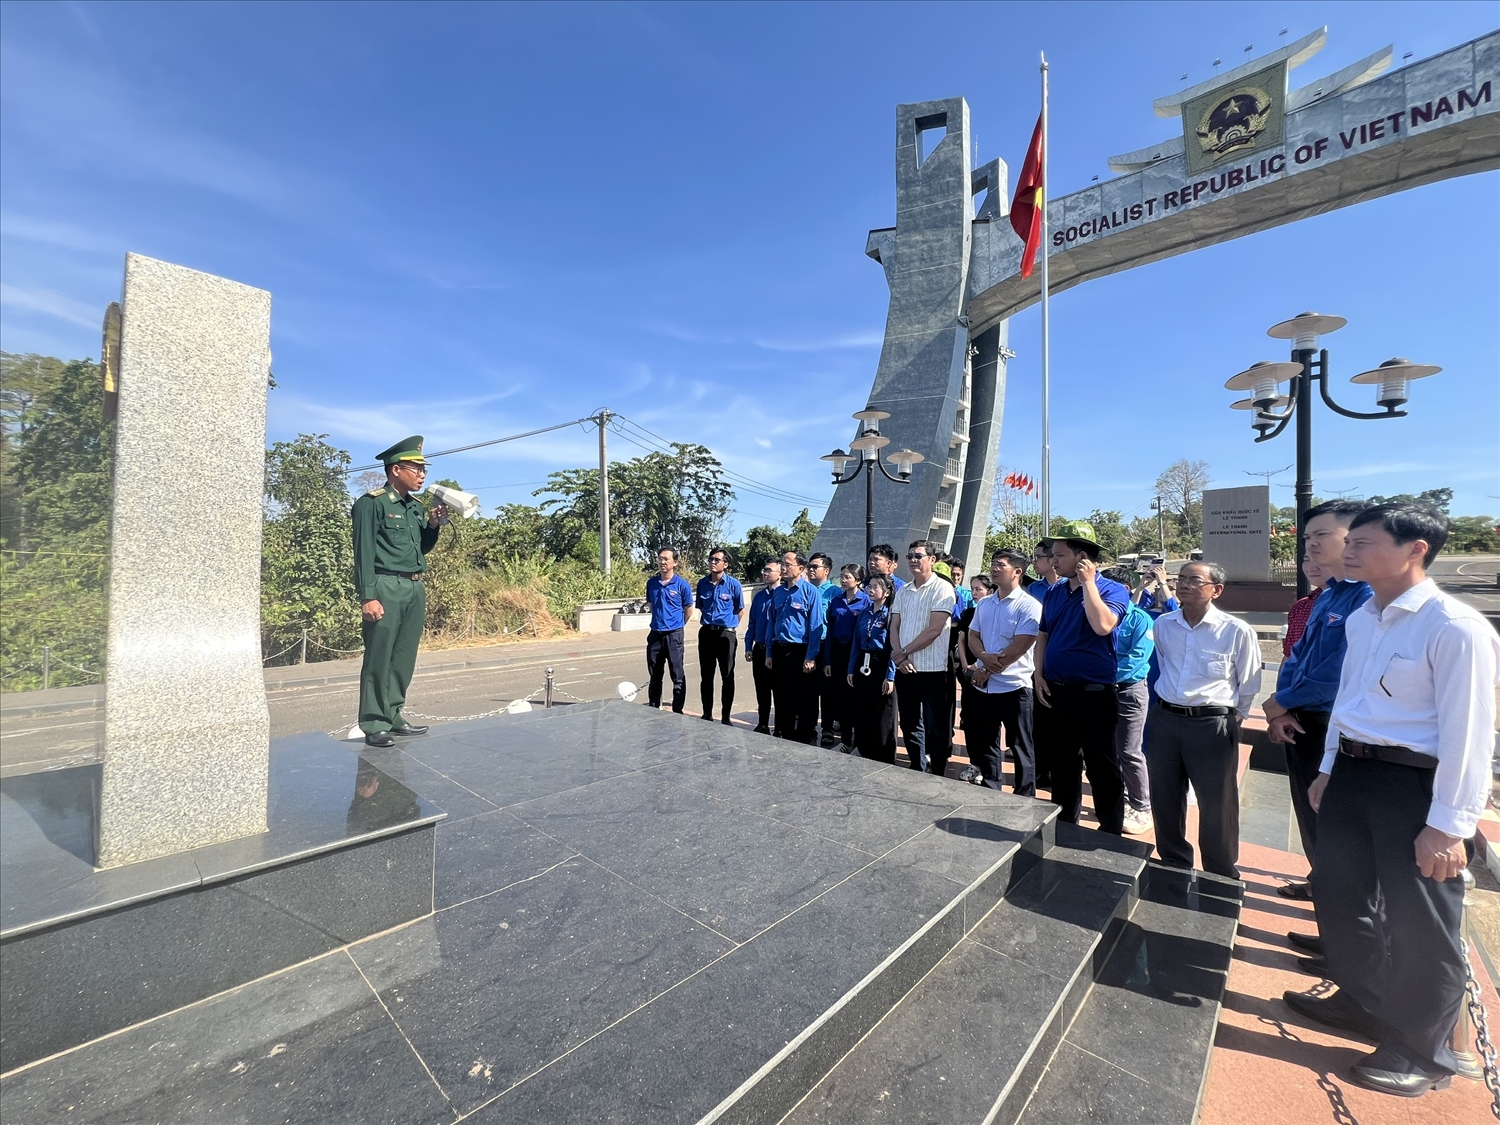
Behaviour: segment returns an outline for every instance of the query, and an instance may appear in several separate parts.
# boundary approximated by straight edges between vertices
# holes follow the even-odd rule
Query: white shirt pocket
[[[1378,697],[1416,706],[1431,705],[1435,697],[1433,678],[1422,661],[1404,657],[1397,654],[1392,656],[1371,692]]]
[[[1227,679],[1233,666],[1234,653],[1230,652],[1216,652],[1204,650],[1200,652],[1200,664],[1203,676],[1207,679],[1213,681]]]

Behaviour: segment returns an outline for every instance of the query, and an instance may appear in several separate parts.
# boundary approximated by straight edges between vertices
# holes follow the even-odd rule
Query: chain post
[[[43,682],[43,690],[50,688],[50,645],[43,645],[43,664],[42,668]]]
[[[305,627],[301,630],[300,652],[298,663],[306,665],[307,661],[308,631]]]
[[[554,679],[554,669],[550,666],[545,669],[545,686],[544,709],[551,709],[553,705]]]

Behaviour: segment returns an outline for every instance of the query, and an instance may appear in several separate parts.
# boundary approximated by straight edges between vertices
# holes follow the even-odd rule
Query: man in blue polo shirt
[[[679,555],[675,547],[663,546],[657,552],[659,571],[646,582],[646,599],[651,608],[651,625],[647,643],[647,656],[649,675],[648,704],[654,708],[660,708],[664,667],[669,665],[673,684],[672,711],[681,714],[684,708],[686,687],[683,659],[685,623],[693,605],[693,592],[689,583],[676,572]]]
[[[767,665],[772,670],[775,707],[775,736],[806,743],[815,742],[816,730],[810,723],[806,696],[817,688],[811,673],[816,664],[824,628],[821,595],[804,575],[806,560],[799,552],[789,551],[783,555],[781,584],[773,593],[771,607],[771,644]]]
[[[757,721],[754,732],[770,735],[773,694],[773,679],[769,660],[774,620],[772,614],[774,591],[780,587],[781,563],[779,559],[766,560],[761,571],[762,588],[753,597],[747,619],[745,638],[745,659],[751,664],[757,701]]]
[[[809,687],[804,700],[810,711],[809,724],[817,726],[820,709],[822,713],[822,731],[821,746],[829,749],[838,741],[834,734],[834,720],[830,703],[832,678],[825,674],[824,665],[828,656],[828,648],[824,644],[820,649],[814,672],[814,683]],[[821,619],[826,633],[828,611],[834,597],[841,592],[840,584],[832,580],[832,558],[824,552],[809,556],[807,578],[819,593],[821,600]]]
[[[700,616],[699,653],[701,698],[704,720],[712,720],[714,676],[716,667],[721,678],[721,723],[732,726],[732,706],[735,692],[734,663],[737,640],[736,631],[741,623],[745,606],[743,588],[739,581],[726,572],[732,561],[726,548],[717,548],[709,556],[709,573],[698,582],[696,598]]]
[[[1271,740],[1285,744],[1291,797],[1303,847],[1311,869],[1308,883],[1288,884],[1278,890],[1289,898],[1310,899],[1316,867],[1317,817],[1308,800],[1308,790],[1320,771],[1329,719],[1339,687],[1346,646],[1345,624],[1350,615],[1372,596],[1368,584],[1345,579],[1343,555],[1348,530],[1355,517],[1370,505],[1350,498],[1320,504],[1308,511],[1304,526],[1305,554],[1330,576],[1311,613],[1306,630],[1280,667],[1275,694],[1263,704]]]
[[[1149,701],[1147,682],[1155,652],[1152,633],[1153,617],[1132,599],[1120,621],[1115,638],[1117,665],[1115,689],[1119,719],[1115,734],[1116,751],[1125,790],[1124,833],[1134,835],[1152,831],[1149,773],[1143,747]],[[1129,588],[1135,574],[1127,568],[1115,567],[1105,571],[1105,576]]]
[[[1082,772],[1086,769],[1101,830],[1120,836],[1123,828],[1124,788],[1113,741],[1117,722],[1115,633],[1131,602],[1128,588],[1097,573],[1096,563],[1102,552],[1089,522],[1062,523],[1053,537],[1051,554],[1061,580],[1048,592],[1043,603],[1034,677],[1036,702],[1047,708],[1052,801],[1061,807],[1061,820],[1077,824],[1082,805]]]

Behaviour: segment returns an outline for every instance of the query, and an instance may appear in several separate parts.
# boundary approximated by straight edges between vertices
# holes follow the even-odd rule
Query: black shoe
[[[1303,972],[1320,979],[1326,979],[1327,962],[1325,957],[1319,956],[1298,957],[1296,961],[1299,969]]]
[[[1311,882],[1301,882],[1299,883],[1286,883],[1276,888],[1277,893],[1283,897],[1290,899],[1309,902],[1312,898]]]
[[[704,713],[701,717],[707,721],[713,721],[710,713]]]
[[[428,733],[429,727],[425,725],[415,725],[407,724],[402,726],[391,728],[390,734],[402,737],[409,737],[422,735]]]
[[[826,733],[821,736],[821,747],[831,749],[837,744],[838,740],[834,735]]]
[[[1378,1042],[1381,1034],[1381,1025],[1374,1015],[1340,991],[1323,998],[1289,990],[1283,993],[1284,1002],[1294,1011],[1315,1022]]]
[[[366,745],[374,747],[390,747],[395,745],[395,739],[390,731],[383,731],[382,732],[370,733],[366,734],[364,741]]]
[[[1318,956],[1325,956],[1325,951],[1321,936],[1305,934],[1297,931],[1287,933],[1288,942],[1293,948]]]
[[[1375,1051],[1350,1068],[1350,1076],[1355,1083],[1369,1089],[1402,1097],[1417,1098],[1434,1089],[1446,1089],[1451,1085],[1452,1075],[1445,1071],[1426,1071],[1393,1052],[1383,1048]]]
[[[768,735],[772,734],[769,727],[764,725],[757,725],[753,728],[753,732]]]
[[[722,725],[728,726],[732,726],[733,724],[731,717],[726,715],[721,720]]]

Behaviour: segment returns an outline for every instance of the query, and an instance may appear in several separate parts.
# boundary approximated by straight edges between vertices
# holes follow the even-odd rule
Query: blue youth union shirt
[[[1044,675],[1048,681],[1066,684],[1091,683],[1112,685],[1117,682],[1117,661],[1115,649],[1115,631],[1099,636],[1088,622],[1085,612],[1082,586],[1073,589],[1069,580],[1062,580],[1048,591],[1043,602],[1040,631],[1047,634]],[[1107,608],[1123,622],[1130,602],[1129,590],[1122,584],[1096,575],[1095,584]]]
[[[1152,635],[1153,620],[1148,611],[1135,604],[1130,604],[1116,631],[1117,679],[1118,683],[1134,683],[1147,678],[1150,671],[1150,663],[1155,650]]]
[[[1306,630],[1283,663],[1278,674],[1276,700],[1287,709],[1300,708],[1331,712],[1338,689],[1346,647],[1345,625],[1349,616],[1373,595],[1367,583],[1331,578],[1314,605]]]
[[[806,660],[815,660],[820,648],[823,634],[823,601],[817,588],[804,578],[799,578],[792,586],[781,585],[773,594],[772,611],[773,621],[772,638],[774,642],[807,645]]]
[[[696,598],[701,624],[732,628],[737,627],[740,614],[744,607],[743,587],[738,580],[726,574],[719,583],[715,583],[711,576],[705,576],[698,582]]]
[[[670,581],[663,583],[659,575],[653,575],[646,583],[646,598],[651,607],[652,615],[651,629],[658,632],[669,632],[685,627],[687,614],[693,605],[693,593],[690,584],[680,575],[675,574]]]

